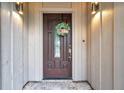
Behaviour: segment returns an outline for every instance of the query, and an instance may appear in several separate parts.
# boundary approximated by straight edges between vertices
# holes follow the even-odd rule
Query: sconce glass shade
[[[21,2],[16,2],[16,9],[18,12],[18,13],[22,15],[23,13],[23,3]]]
[[[23,15],[23,11],[19,11],[19,14]]]
[[[92,14],[95,14],[96,12],[97,11],[92,11]]]
[[[98,11],[96,10],[99,10],[99,3],[97,2],[93,3],[91,3],[92,13],[90,14],[94,14]]]

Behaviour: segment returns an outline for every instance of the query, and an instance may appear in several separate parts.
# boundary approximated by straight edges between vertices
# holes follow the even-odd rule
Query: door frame
[[[75,73],[75,69],[74,65],[75,67],[74,60],[75,60],[74,53],[75,55],[74,46],[74,28],[75,30],[74,25],[74,11],[72,9],[60,8],[42,8],[42,10],[40,12],[40,28],[42,40],[42,50],[40,51],[43,51],[43,16],[44,13],[68,13],[72,14],[72,80],[74,80],[74,76],[75,74],[74,71]],[[41,62],[42,68],[42,72],[40,73],[42,73],[41,77],[43,81],[43,52],[42,52],[41,56],[42,54],[42,64]]]

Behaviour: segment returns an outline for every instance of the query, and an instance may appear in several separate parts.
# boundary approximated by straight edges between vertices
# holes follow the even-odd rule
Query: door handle
[[[71,63],[72,55],[72,51],[70,47],[68,50],[68,55],[69,53],[68,58],[68,59]]]
[[[69,54],[71,54],[71,48],[68,49]]]

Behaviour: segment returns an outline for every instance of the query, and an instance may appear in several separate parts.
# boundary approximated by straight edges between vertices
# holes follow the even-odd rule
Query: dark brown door
[[[62,79],[65,78],[71,78],[72,76],[72,29],[70,30],[68,34],[64,36],[60,36],[56,35],[55,30],[55,26],[60,23],[63,22],[64,22],[70,25],[71,29],[72,23],[72,15],[67,13],[62,14],[60,13],[48,13],[46,14],[47,13],[43,14],[43,54],[44,64],[43,66],[44,70],[43,68],[44,75],[44,79],[52,79],[59,78],[57,79],[62,78]]]

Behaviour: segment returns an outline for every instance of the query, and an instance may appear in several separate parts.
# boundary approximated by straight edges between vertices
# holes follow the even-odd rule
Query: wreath
[[[68,34],[71,28],[70,28],[69,24],[68,24],[64,22],[57,24],[55,27],[57,34],[57,35],[62,36],[64,36]]]

